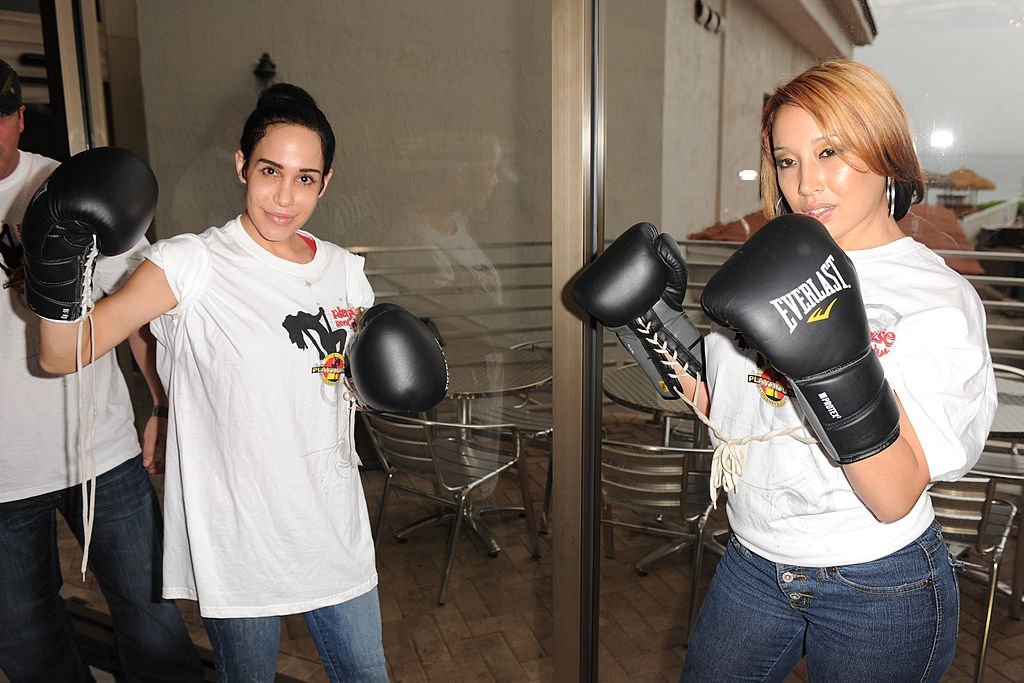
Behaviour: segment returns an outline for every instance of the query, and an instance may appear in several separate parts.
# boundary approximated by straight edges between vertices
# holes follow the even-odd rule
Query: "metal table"
[[[471,418],[471,404],[474,399],[527,391],[538,387],[552,380],[552,361],[550,351],[542,349],[494,347],[473,339],[452,341],[444,347],[449,370],[449,380],[448,397],[457,402],[459,422],[469,423]]]
[[[688,405],[682,400],[665,400],[651,384],[647,376],[637,364],[631,364],[605,371],[603,381],[603,391],[606,396],[616,403],[638,411],[650,413],[655,421],[663,423],[663,436],[662,445],[670,446],[671,420],[685,418],[695,419],[694,447],[703,447],[707,445],[706,426],[694,418]]]
[[[1004,376],[997,373],[996,378],[998,405],[992,426],[989,435],[989,439],[1016,442],[1024,441],[1024,381],[1008,376]]]

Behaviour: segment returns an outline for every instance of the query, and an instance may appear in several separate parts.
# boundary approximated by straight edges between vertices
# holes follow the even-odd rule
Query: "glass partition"
[[[844,54],[872,65],[891,81],[907,106],[929,184],[926,198],[900,226],[970,279],[984,300],[993,355],[1006,363],[1022,363],[1020,202],[1024,193],[1024,153],[1011,122],[1021,109],[1020,88],[992,65],[1024,63],[1021,8],[1009,0],[994,0],[981,9],[963,3],[839,0],[667,0],[525,3],[516,0],[280,3],[271,0],[162,3],[104,0],[98,4],[110,85],[112,142],[145,151],[161,185],[154,239],[220,226],[238,215],[244,202],[233,159],[243,123],[263,86],[288,81],[308,88],[331,120],[338,140],[333,179],[307,229],[362,256],[378,301],[401,304],[423,319],[444,343],[453,383],[446,400],[422,419],[454,425],[426,433],[454,443],[458,463],[475,447],[469,424],[512,424],[521,450],[517,466],[475,488],[452,556],[447,545],[452,513],[430,499],[393,489],[376,540],[385,647],[394,680],[551,680],[558,657],[553,613],[555,577],[585,573],[551,539],[583,530],[575,487],[560,520],[550,518],[552,438],[552,301],[562,295],[552,277],[552,204],[586,203],[586,195],[553,198],[552,164],[579,162],[551,137],[559,93],[552,94],[552,15],[579,16],[596,7],[597,98],[579,128],[600,124],[591,148],[604,192],[595,208],[608,243],[637,222],[648,221],[680,242],[690,272],[685,307],[702,332],[710,328],[698,302],[703,285],[734,249],[760,227],[758,124],[763,98],[778,84],[821,58]],[[679,402],[660,399],[612,334],[603,330],[602,417],[596,439],[620,442],[600,457],[621,473],[606,483],[597,526],[601,529],[598,667],[600,680],[677,680],[690,628],[729,529],[724,503],[708,510],[706,431]],[[305,681],[326,676],[301,616],[284,619],[279,673]],[[360,421],[356,436],[371,523],[379,520],[389,461]],[[621,463],[636,453],[649,464],[668,461],[676,482],[652,481]],[[196,604],[181,602],[197,646],[209,648]],[[102,611],[102,600],[93,581],[64,593]],[[328,310],[311,314],[311,335],[336,324]],[[693,554],[696,521],[706,522],[700,556]],[[974,652],[961,649],[953,668],[968,671]],[[631,488],[650,487],[640,506],[623,494]],[[416,487],[424,477],[400,471],[394,481]],[[568,386],[584,373],[563,371],[554,380]],[[74,552],[75,541],[64,537],[61,552]],[[554,456],[568,462],[580,454],[566,450]],[[572,24],[569,40],[587,31]]]

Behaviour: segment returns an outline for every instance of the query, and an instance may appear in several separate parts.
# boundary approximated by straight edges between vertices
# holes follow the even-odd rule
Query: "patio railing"
[[[399,303],[420,316],[431,319],[447,339],[487,337],[498,343],[511,343],[550,336],[551,281],[550,277],[551,247],[548,241],[521,242],[487,243],[479,245],[500,281],[500,292],[486,291],[476,283],[438,278],[431,247],[409,246],[396,247],[364,246],[350,248],[367,258],[366,272],[379,300]],[[988,316],[987,330],[993,359],[1024,367],[1024,251],[966,251],[938,250],[943,257],[978,260],[991,274],[965,276],[978,290]],[[699,306],[700,293],[709,276],[741,243],[683,239],[680,243],[686,256],[689,274],[686,309],[698,326],[707,329],[707,320]],[[614,348],[614,339],[607,339],[607,345]]]

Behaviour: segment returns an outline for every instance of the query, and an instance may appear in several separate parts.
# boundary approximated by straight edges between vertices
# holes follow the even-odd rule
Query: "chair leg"
[[[454,513],[450,509],[442,508],[439,512],[427,517],[414,522],[394,532],[395,538],[401,541],[405,540],[407,536],[418,529],[437,524],[445,524]]]
[[[603,544],[606,558],[611,559],[615,559],[614,542],[614,529],[611,523],[613,519],[613,512],[610,505],[605,505],[602,509],[602,523],[603,539],[602,544]]]
[[[990,629],[995,597],[998,587],[999,562],[992,567],[989,579],[988,592],[986,599],[985,610],[982,618],[981,631],[975,669],[975,681],[980,683],[982,680]]]
[[[384,518],[388,496],[393,475],[393,472],[386,472],[385,482],[382,493],[376,521],[372,533],[372,538],[376,541],[379,537]]]
[[[548,458],[548,463],[543,507],[540,527],[539,529],[540,533],[547,534],[549,531],[550,517],[552,501],[553,465],[553,454],[549,449]]]
[[[651,566],[660,560],[692,544],[693,540],[688,538],[669,542],[659,547],[645,556],[633,566],[636,572],[639,576],[646,576]]]
[[[454,558],[458,537],[461,530],[462,522],[465,512],[467,500],[465,492],[459,494],[458,505],[458,509],[451,525],[446,556],[446,560],[442,571],[441,584],[438,599],[438,604],[442,605],[445,603],[447,587],[450,573]]]
[[[519,479],[523,506],[527,524],[527,528],[531,546],[530,550],[533,557],[540,558],[540,550],[538,530],[532,498],[529,491],[529,475],[526,464],[525,455],[521,455],[519,461],[515,464]]]

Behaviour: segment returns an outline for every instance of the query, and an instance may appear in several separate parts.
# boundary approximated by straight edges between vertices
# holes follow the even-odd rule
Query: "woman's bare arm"
[[[98,358],[111,350],[141,327],[178,304],[162,270],[148,259],[144,261],[122,288],[97,302],[92,312],[91,323],[95,348],[90,346],[90,319],[82,320],[81,364],[88,365],[93,354]],[[54,374],[70,374],[77,370],[75,353],[79,325],[40,319],[40,365],[44,371]]]
[[[900,436],[892,445],[874,456],[843,466],[846,476],[861,499],[880,522],[892,522],[901,519],[910,512],[930,481],[930,472],[921,444],[911,423],[900,404]]]

